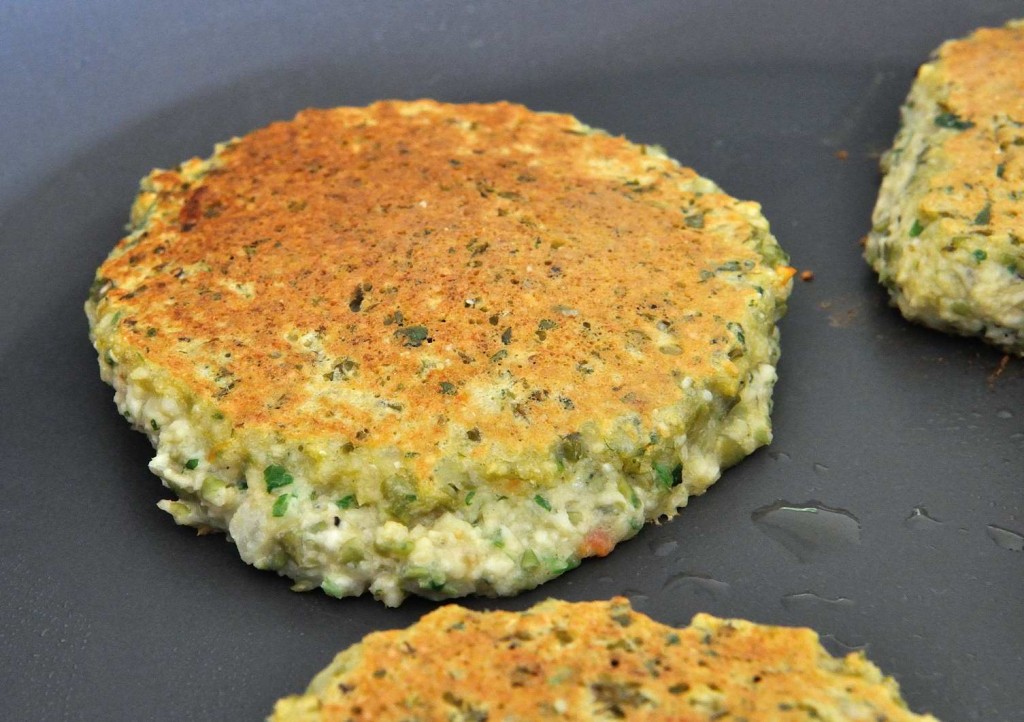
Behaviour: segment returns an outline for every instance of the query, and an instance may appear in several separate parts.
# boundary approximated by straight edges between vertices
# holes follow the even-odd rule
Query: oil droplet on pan
[[[823,634],[820,639],[823,645],[832,655],[843,656],[852,652],[867,650],[867,644],[851,644],[841,640],[832,634]]]
[[[987,525],[987,534],[999,547],[1011,551],[1019,552],[1024,551],[1024,535],[1015,532],[995,525]]]
[[[829,467],[821,463],[815,462],[812,467],[815,473],[822,475],[826,474],[829,470]]]
[[[1000,409],[996,414],[997,417],[1001,419],[1009,419],[1013,417],[1012,411],[1005,409]]]
[[[854,606],[853,600],[843,597],[832,599],[820,596],[811,592],[805,592],[785,595],[781,599],[782,606],[789,611],[805,611],[809,609],[828,609],[837,610]]]
[[[706,575],[686,573],[679,573],[668,578],[661,591],[670,591],[678,593],[689,591],[696,596],[713,599],[718,599],[727,595],[729,590],[729,584],[714,579]]]
[[[942,522],[931,516],[923,506],[919,506],[914,508],[910,515],[904,521],[904,526],[910,529],[919,530],[933,529],[942,526]]]
[[[788,453],[780,451],[769,451],[769,457],[775,461],[783,462],[787,462],[791,460],[791,457]]]
[[[801,562],[816,561],[847,547],[859,543],[861,530],[859,520],[849,511],[826,506],[813,500],[802,504],[781,501],[755,510],[751,515],[752,520],[762,532],[781,545]]]
[[[627,597],[634,606],[641,607],[649,602],[649,595],[639,590],[631,588],[623,590],[622,595]]]
[[[649,547],[653,555],[657,557],[665,557],[669,556],[676,551],[679,545],[677,541],[673,540],[667,540],[669,541],[656,542],[650,543]]]

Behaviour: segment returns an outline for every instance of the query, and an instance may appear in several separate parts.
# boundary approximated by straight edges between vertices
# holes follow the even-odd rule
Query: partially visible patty
[[[673,629],[632,610],[627,600],[618,597],[609,602],[573,603],[549,600],[521,613],[498,611],[478,613],[451,604],[429,614],[408,629],[373,633],[338,655],[313,681],[307,693],[278,701],[271,722],[326,722],[334,720],[603,720],[784,720],[891,721],[935,721],[935,717],[908,712],[897,684],[858,652],[837,660],[828,654],[811,629],[768,626],[698,614],[687,628]]]
[[[413,593],[439,598],[469,594],[510,594],[539,584],[636,533],[646,520],[669,516],[717,479],[721,470],[770,440],[769,407],[778,350],[775,322],[784,309],[792,274],[756,203],[738,201],[659,151],[596,131],[567,115],[536,113],[513,104],[467,105],[392,101],[359,108],[308,111],[218,147],[212,158],[149,174],[133,207],[131,230],[100,269],[87,309],[103,378],[115,387],[118,407],[157,447],[150,468],[179,496],[161,504],[179,523],[228,531],[244,559],[340,597],[369,591],[390,605]]]
[[[978,30],[967,38],[945,42],[931,61],[921,67],[902,111],[902,125],[891,150],[883,157],[884,176],[866,246],[866,257],[906,318],[949,332],[977,336],[1014,354],[1024,354],[1024,21],[1014,21],[1002,28]]]

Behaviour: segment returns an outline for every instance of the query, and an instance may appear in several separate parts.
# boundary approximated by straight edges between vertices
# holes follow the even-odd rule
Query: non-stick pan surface
[[[99,376],[81,307],[95,268],[119,237],[139,176],[302,108],[425,96],[454,101],[511,99],[539,109],[564,111],[637,141],[657,143],[737,196],[759,200],[797,268],[813,270],[814,281],[797,283],[783,328],[783,355],[775,406],[775,442],[738,466],[670,523],[646,529],[612,553],[518,598],[468,600],[473,608],[521,609],[549,596],[575,600],[629,595],[637,608],[667,623],[684,624],[698,610],[770,623],[813,626],[836,652],[859,646],[899,681],[912,707],[951,720],[1024,720],[1024,551],[1024,365],[980,344],[908,325],[892,309],[859,254],[878,183],[877,161],[896,131],[899,107],[917,67],[941,40],[1024,14],[1020,0],[804,2],[512,2],[498,3],[158,2],[0,2],[0,560],[0,719],[260,719],[280,695],[299,691],[335,652],[373,630],[407,625],[435,605],[415,599],[393,611],[368,598],[341,600],[291,592],[286,580],[245,566],[222,536],[195,537],[154,506],[167,493],[145,467],[152,450],[118,415]],[[781,504],[818,512],[774,511]]]

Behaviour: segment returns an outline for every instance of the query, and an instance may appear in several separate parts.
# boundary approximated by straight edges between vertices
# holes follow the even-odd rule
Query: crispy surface
[[[188,184],[180,171],[154,175],[145,237],[124,241],[98,273],[114,282],[105,299],[130,313],[130,342],[198,394],[216,398],[218,406],[238,426],[270,428],[287,437],[331,436],[378,446],[394,444],[420,454],[412,463],[426,477],[437,460],[436,450],[451,426],[480,429],[486,439],[504,448],[546,445],[589,420],[648,413],[676,394],[681,376],[703,379],[722,373],[735,339],[725,320],[740,317],[754,290],[737,291],[728,275],[709,273],[727,263],[762,264],[756,248],[745,244],[751,226],[728,195],[684,189],[697,175],[622,139],[589,133],[571,116],[538,114],[511,104],[452,106],[425,101],[301,112],[294,121],[271,124],[222,149],[211,172]],[[497,408],[488,389],[513,387],[518,403]],[[357,390],[339,406],[339,386]],[[670,335],[658,330],[659,321],[672,326]]]
[[[1021,190],[1024,179],[1024,23],[1004,27],[980,29],[967,38],[946,43],[939,49],[936,59],[924,76],[935,74],[934,82],[944,85],[944,98],[941,104],[946,111],[970,126],[947,136],[936,152],[956,160],[929,179],[927,192],[921,203],[921,209],[927,220],[939,220],[947,235],[970,234],[984,230],[984,235],[1001,236],[1013,233],[1024,235],[1024,195]],[[987,206],[989,211],[981,223],[975,221]],[[1005,124],[1008,118],[1017,122]]]
[[[935,720],[908,712],[893,678],[886,677],[859,652],[838,660],[828,655],[811,629],[767,626],[698,614],[687,629],[673,629],[631,610],[628,601],[618,597],[610,602],[569,603],[551,599],[521,614],[501,611],[478,613],[451,604],[428,615],[408,629],[374,633],[341,654],[313,682],[307,695],[280,700],[271,719],[277,722],[323,720],[526,720],[547,719],[608,720],[802,720]]]
[[[930,62],[921,67],[903,110],[903,126],[882,166],[886,173],[874,215],[874,229],[868,240],[866,255],[892,293],[894,299],[906,316],[944,330],[981,337],[1008,350],[1024,354],[1024,30],[1024,28],[1019,20],[1001,28],[982,28],[966,38],[944,42]]]

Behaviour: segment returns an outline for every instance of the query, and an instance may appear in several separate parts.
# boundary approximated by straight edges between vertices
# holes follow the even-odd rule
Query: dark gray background
[[[1016,359],[993,380],[1001,355],[979,344],[908,326],[891,310],[861,258],[857,239],[867,231],[877,182],[877,157],[896,131],[897,111],[916,67],[941,40],[1024,13],[1021,1],[691,2],[330,3],[298,2],[0,2],[0,605],[0,719],[258,719],[278,696],[297,691],[340,649],[372,630],[406,625],[434,606],[416,599],[393,611],[369,599],[343,600],[290,592],[286,580],[244,566],[221,536],[196,537],[154,507],[165,492],[148,470],[149,444],[119,417],[98,375],[81,307],[94,270],[119,236],[138,179],[151,168],[209,152],[213,143],[310,106],[362,104],[378,98],[431,96],[451,101],[509,99],[564,112],[637,141],[659,143],[737,196],[758,199],[796,265],[816,272],[812,283],[798,283],[785,321],[773,445],[745,461],[671,523],[646,529],[615,552],[517,599],[469,600],[470,606],[521,609],[549,596],[588,600],[627,592],[637,607],[668,623],[684,624],[696,610],[818,628],[834,651],[865,644],[872,659],[898,678],[913,708],[950,720],[1021,720],[1024,554],[993,543],[988,524],[1024,532],[1022,493],[1024,364]],[[853,513],[862,525],[860,542],[836,543],[804,563],[751,520],[752,511],[781,500],[801,504],[812,500]],[[851,603],[782,603],[783,596],[806,592]],[[908,527],[904,521],[918,505],[941,523]]]

